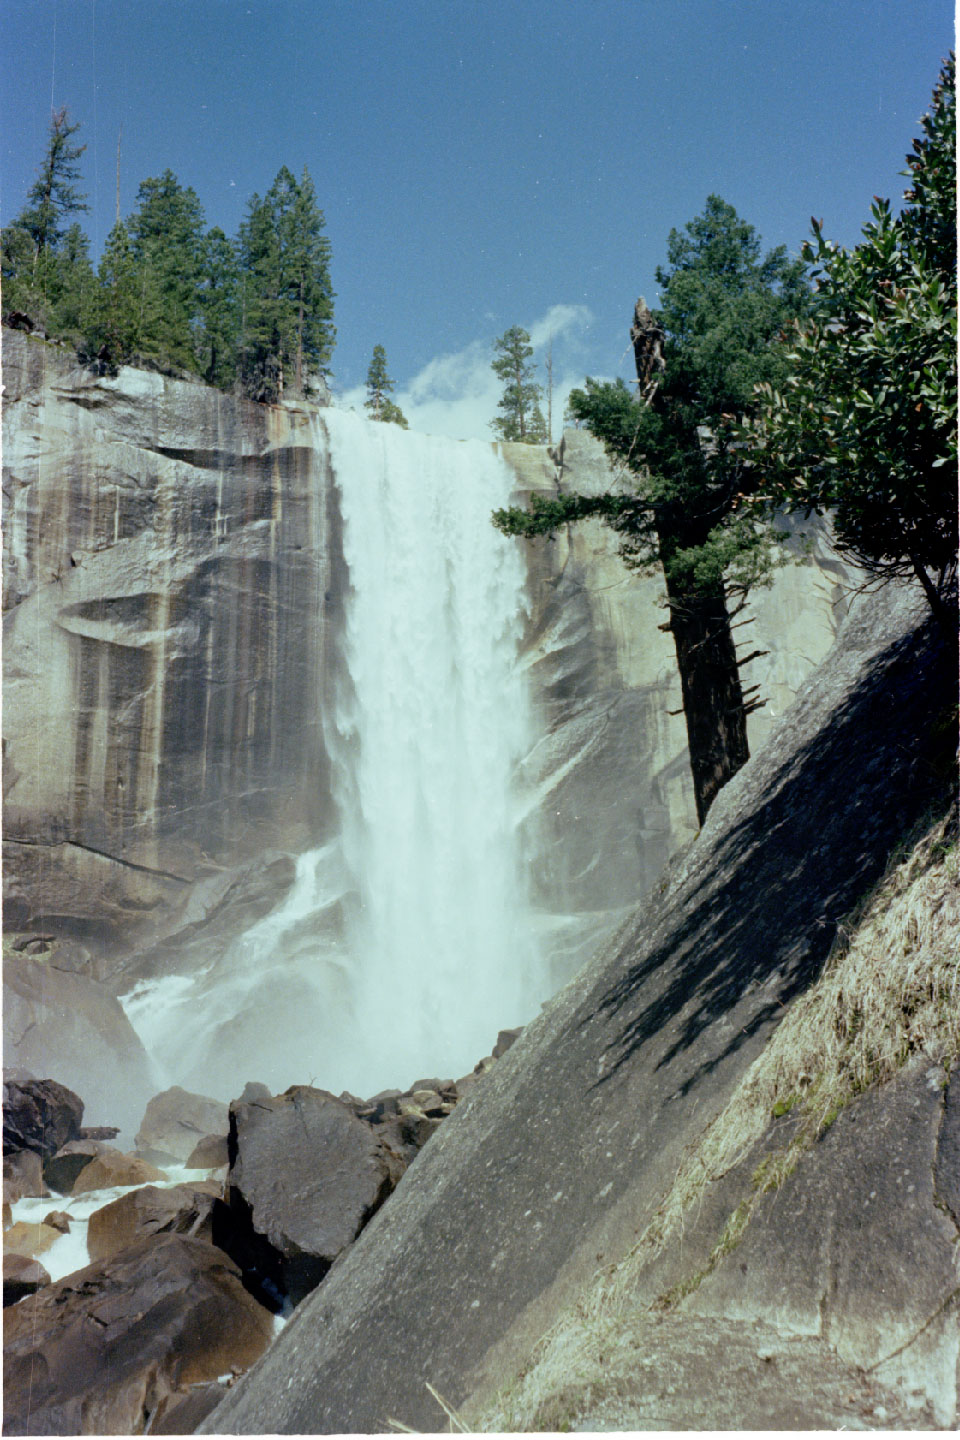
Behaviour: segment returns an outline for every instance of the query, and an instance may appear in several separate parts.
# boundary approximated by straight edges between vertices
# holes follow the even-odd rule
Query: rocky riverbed
[[[114,1127],[83,1127],[83,1099],[57,1081],[16,1070],[4,1071],[4,1303],[5,1433],[188,1434],[272,1341],[297,1303],[315,1288],[389,1197],[421,1149],[519,1033],[504,1030],[491,1054],[459,1081],[432,1077],[364,1099],[300,1084],[277,1096],[255,1081],[228,1105],[174,1086],[150,1099],[130,1153],[116,1147]]]

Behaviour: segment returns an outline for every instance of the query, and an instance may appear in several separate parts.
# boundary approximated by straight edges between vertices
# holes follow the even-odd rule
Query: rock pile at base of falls
[[[137,1135],[138,1154],[127,1154],[82,1129],[83,1100],[54,1081],[5,1071],[4,1190],[5,1434],[190,1434],[273,1339],[277,1312],[288,1313],[322,1278],[393,1191],[420,1149],[520,1032],[504,1031],[491,1055],[459,1082],[430,1078],[365,1099],[296,1085],[278,1097],[254,1082],[229,1106],[175,1086],[150,1100]],[[89,1263],[54,1280],[41,1260],[84,1222]],[[14,1220],[14,1206],[29,1198],[51,1202],[40,1217]],[[122,1192],[89,1212],[100,1191]],[[159,1165],[175,1171],[173,1185]]]

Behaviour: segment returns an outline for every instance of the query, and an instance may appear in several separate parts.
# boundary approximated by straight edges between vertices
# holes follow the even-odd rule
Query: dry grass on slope
[[[711,1182],[729,1172],[763,1136],[773,1118],[790,1112],[794,1123],[792,1140],[784,1149],[772,1149],[755,1172],[750,1194],[730,1217],[705,1267],[656,1302],[671,1309],[737,1244],[763,1194],[779,1186],[845,1104],[868,1087],[889,1080],[913,1054],[921,1052],[948,1068],[960,1055],[960,853],[957,846],[957,807],[891,861],[884,879],[845,922],[820,980],[797,1000],[728,1103],[689,1152],[658,1211],[633,1250],[616,1266],[603,1272],[542,1339],[526,1369],[475,1428],[486,1431],[517,1431],[556,1426],[557,1395],[603,1396],[603,1356],[645,1308],[637,1298],[637,1277],[682,1229],[684,1220]]]

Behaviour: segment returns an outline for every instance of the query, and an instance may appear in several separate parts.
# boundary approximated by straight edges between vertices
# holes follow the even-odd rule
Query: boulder
[[[88,1253],[91,1262],[104,1260],[149,1236],[161,1234],[179,1234],[209,1240],[211,1236],[211,1215],[215,1199],[220,1196],[220,1186],[202,1184],[195,1186],[184,1185],[165,1188],[149,1186],[127,1193],[96,1211],[89,1218],[87,1236]]]
[[[117,1125],[131,1134],[155,1085],[145,1050],[115,995],[96,980],[21,953],[3,957],[3,1044],[6,1057],[42,1076],[54,1072],[63,1084],[85,1098],[87,1118],[96,1126]],[[55,1150],[68,1139],[78,1138],[75,1130],[59,1136]]]
[[[214,1410],[227,1391],[227,1382],[216,1380],[195,1385],[186,1390],[177,1390],[163,1397],[151,1419],[149,1434],[154,1435],[175,1435],[180,1436],[193,1434],[198,1424]]]
[[[96,1157],[82,1170],[73,1187],[73,1195],[101,1189],[143,1184],[166,1178],[162,1171],[140,1157],[123,1153],[105,1145]]]
[[[51,1210],[43,1218],[43,1223],[47,1226],[51,1227],[61,1233],[69,1233],[71,1228],[72,1218],[67,1212],[58,1210]]]
[[[174,1086],[152,1098],[148,1104],[136,1137],[137,1151],[167,1156],[174,1161],[185,1163],[200,1140],[211,1134],[226,1135],[228,1127],[228,1106],[224,1103]]]
[[[208,1135],[199,1141],[184,1163],[187,1169],[215,1169],[229,1165],[228,1141],[226,1135]]]
[[[80,1139],[69,1142],[45,1161],[43,1168],[43,1178],[52,1189],[61,1194],[71,1194],[81,1171],[103,1152],[114,1148],[96,1140]]]
[[[208,1242],[181,1236],[145,1240],[104,1263],[95,1263],[38,1292],[30,1306],[10,1309],[5,1317],[4,1421],[7,1434],[142,1434],[164,1396],[253,1363],[271,1341],[272,1319],[244,1290],[236,1267]]]
[[[3,1240],[5,1252],[10,1252],[33,1258],[48,1250],[61,1237],[62,1231],[44,1222],[17,1221],[5,1230]]]
[[[31,1149],[3,1154],[3,1197],[6,1202],[13,1203],[22,1197],[45,1198],[50,1194],[44,1182],[42,1156]]]
[[[3,1308],[15,1304],[25,1296],[33,1294],[42,1287],[50,1283],[50,1276],[44,1267],[35,1259],[18,1253],[5,1251],[3,1257]]]
[[[232,1162],[228,1177],[228,1204],[216,1208],[213,1239],[240,1263],[252,1284],[262,1284],[265,1294],[287,1296],[295,1304],[318,1284],[335,1259],[349,1246],[392,1189],[395,1182],[391,1162],[379,1137],[344,1103],[326,1091],[296,1085],[279,1096],[251,1103],[235,1102],[230,1107],[230,1151]]]
[[[19,1080],[5,1077],[3,1089],[3,1151],[32,1150],[44,1156],[52,1155],[66,1143],[78,1136],[85,1106],[78,1095],[53,1079]],[[5,974],[10,962],[5,960],[4,968]]]

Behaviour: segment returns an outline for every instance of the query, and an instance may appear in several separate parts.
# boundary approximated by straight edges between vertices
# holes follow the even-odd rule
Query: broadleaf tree
[[[664,629],[672,633],[677,654],[698,818],[703,821],[716,794],[748,758],[746,715],[761,702],[741,684],[740,668],[756,656],[738,656],[732,625],[751,587],[768,581],[777,557],[775,532],[751,502],[749,477],[735,439],[737,420],[755,407],[757,383],[780,378],[784,363],[779,338],[790,319],[808,312],[811,302],[803,261],[789,259],[782,246],[763,255],[755,230],[718,196],[709,196],[703,213],[668,237],[668,264],[655,272],[663,303],[655,312],[639,300],[631,332],[637,373],[637,385],[589,379],[569,397],[570,412],[601,440],[620,473],[617,487],[596,497],[565,493],[550,501],[534,495],[529,511],[515,508],[495,512],[494,523],[508,535],[550,534],[564,524],[598,516],[620,536],[622,557],[630,568],[664,574],[668,615]]]
[[[501,440],[533,444],[546,443],[547,427],[541,408],[542,388],[535,380],[536,367],[532,363],[533,349],[528,332],[519,326],[512,326],[494,342],[495,357],[491,367],[503,383],[504,389],[497,408],[504,412],[489,423]]]
[[[822,224],[817,220],[803,254],[814,267],[821,310],[796,329],[783,382],[764,386],[764,409],[744,434],[771,502],[809,512],[832,511],[837,545],[880,579],[916,575],[939,622],[954,635],[957,621],[957,355],[955,65],[952,55],[942,69],[930,109],[907,161],[911,182],[902,212],[895,216],[888,200],[875,198],[861,243],[849,251],[824,239]]]

